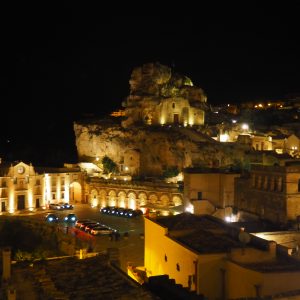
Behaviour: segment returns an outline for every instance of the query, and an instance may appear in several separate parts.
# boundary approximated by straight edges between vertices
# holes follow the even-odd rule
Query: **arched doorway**
[[[90,193],[91,195],[90,203],[92,207],[97,207],[99,205],[98,196],[98,191],[96,189],[92,189]]]
[[[106,190],[103,189],[99,191],[99,196],[100,206],[103,207],[108,206],[107,197]]]
[[[124,191],[120,191],[118,194],[118,207],[125,208],[127,203],[126,202],[126,193]]]
[[[136,209],[136,194],[133,192],[129,192],[128,195],[128,208],[132,209]]]
[[[111,190],[108,195],[108,206],[115,207],[116,205],[116,192],[115,190]]]
[[[81,185],[77,182],[72,182],[74,183],[70,184],[70,189],[69,193],[70,197],[69,198],[69,202],[72,203],[81,202],[82,200],[82,190]]]

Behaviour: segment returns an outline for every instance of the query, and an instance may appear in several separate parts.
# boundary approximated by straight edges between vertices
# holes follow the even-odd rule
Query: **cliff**
[[[241,164],[253,159],[247,151],[249,152],[249,148],[241,145],[228,145],[216,142],[208,137],[193,129],[178,127],[140,127],[124,128],[117,124],[106,124],[102,122],[91,124],[87,124],[76,122],[74,128],[79,160],[95,162],[96,157],[102,158],[106,155],[118,164],[120,172],[123,165],[130,166],[130,174],[137,175],[160,176],[165,169],[176,166],[181,170],[187,167],[193,167],[206,166],[210,167],[227,166],[239,163]]]

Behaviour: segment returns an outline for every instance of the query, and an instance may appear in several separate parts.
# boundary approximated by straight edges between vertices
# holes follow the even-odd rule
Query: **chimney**
[[[274,241],[269,241],[268,246],[269,253],[270,253],[272,257],[276,257],[276,255],[277,243]]]
[[[9,280],[11,276],[11,249],[7,247],[5,248],[4,248],[2,253],[3,255],[3,266],[2,279],[5,281]]]
[[[14,289],[8,289],[7,292],[7,300],[16,300],[16,290]]]

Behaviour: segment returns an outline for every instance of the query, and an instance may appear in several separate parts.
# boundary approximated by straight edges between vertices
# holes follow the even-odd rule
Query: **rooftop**
[[[178,215],[170,217],[165,217],[157,218],[156,222],[161,225],[168,228],[170,236],[190,248],[200,253],[220,253],[229,251],[232,248],[237,248],[241,247],[241,243],[238,241],[237,236],[238,229],[235,227],[234,233],[229,230],[230,228],[222,221],[210,216],[198,216],[187,213],[183,213]]]

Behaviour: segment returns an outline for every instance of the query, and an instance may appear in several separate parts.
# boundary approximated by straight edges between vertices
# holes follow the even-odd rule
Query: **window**
[[[168,260],[168,259],[165,253],[164,259],[166,263]]]
[[[180,266],[177,262],[176,266],[176,270],[179,271],[180,271]]]
[[[300,192],[300,178],[298,181],[298,192]]]
[[[172,108],[175,109],[175,103],[172,103]]]
[[[64,193],[62,193],[61,196],[62,199],[64,199]]]
[[[201,200],[202,200],[202,192],[198,192],[198,198],[196,199]]]
[[[56,198],[55,194],[51,195],[53,196],[52,199],[56,199]]]

